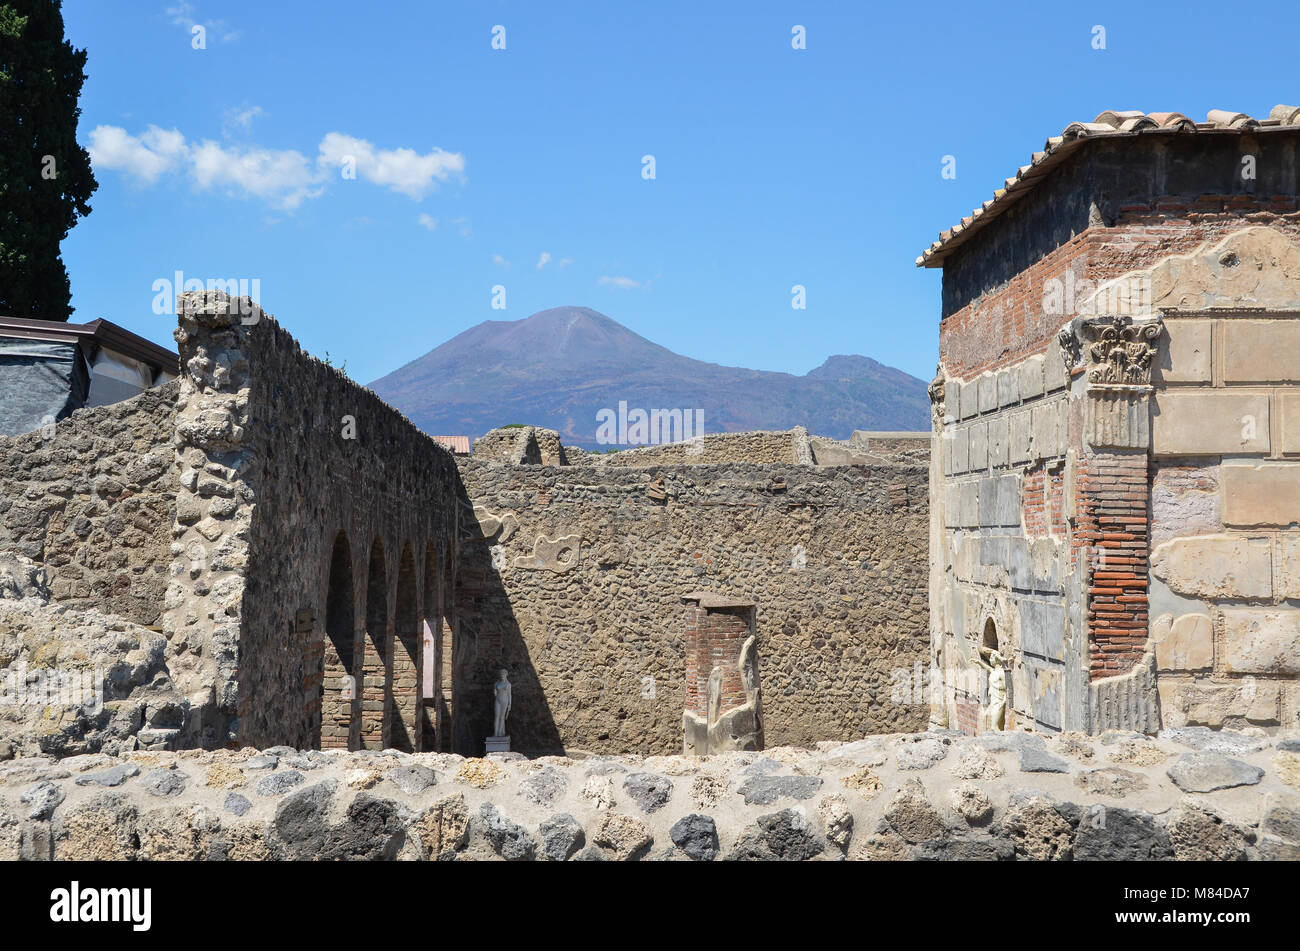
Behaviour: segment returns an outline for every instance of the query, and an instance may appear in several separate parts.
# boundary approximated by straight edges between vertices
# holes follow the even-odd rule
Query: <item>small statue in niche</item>
[[[1005,661],[995,648],[983,647],[980,651],[980,665],[986,670],[988,684],[987,703],[983,711],[984,719],[980,729],[989,730],[1005,730],[1007,693]]]
[[[499,671],[499,678],[494,687],[494,737],[506,737],[506,721],[512,705],[512,686],[508,678],[508,670],[502,667]]]

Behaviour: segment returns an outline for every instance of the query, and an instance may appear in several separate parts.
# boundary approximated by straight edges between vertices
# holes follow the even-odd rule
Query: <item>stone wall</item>
[[[936,666],[954,673],[947,678],[953,693],[942,716],[973,732],[976,722],[955,722],[983,702],[988,668],[979,654],[982,648],[996,649],[1003,658],[1012,659],[1006,726],[1064,729],[1067,682],[1079,676],[1079,658],[1085,649],[1066,621],[1066,595],[1072,576],[1074,556],[1067,527],[1067,502],[1064,487],[1070,432],[1069,376],[1065,357],[1054,340],[1045,354],[1034,354],[1015,364],[965,380],[948,379],[944,385],[936,465],[943,497],[935,503],[942,514],[934,556],[938,572],[932,579],[938,601],[932,619]]]
[[[700,439],[650,446],[622,449],[618,452],[589,456],[587,460],[610,467],[641,467],[676,464],[717,464],[733,462],[756,463],[801,463],[809,461],[808,432],[801,426],[786,432],[767,432],[761,431],[709,434]]]
[[[786,861],[985,859],[1044,861],[1135,860],[1297,860],[1300,851],[1300,739],[1190,729],[1166,731],[1158,739],[1113,731],[1096,738],[995,733],[969,739],[949,732],[868,737],[851,742],[694,758],[677,756],[524,759],[509,753],[479,760],[437,753],[247,750],[19,759],[0,763],[0,860],[127,860]]]
[[[932,526],[932,648],[949,694],[936,705],[935,722],[970,730],[989,699],[978,652],[989,645],[1010,648],[1010,712],[1015,723],[1046,729],[1156,728],[1163,723],[1294,725],[1300,717],[1300,636],[1286,559],[1300,516],[1294,485],[1300,485],[1300,443],[1291,437],[1288,408],[1299,400],[1293,351],[1300,310],[1300,229],[1279,200],[1243,196],[1240,201],[1161,202],[1158,213],[1129,206],[1112,228],[1093,228],[1055,248],[997,290],[974,299],[943,321],[941,373],[936,382],[935,522]],[[1064,317],[1046,311],[1052,282],[1076,276],[1092,275]],[[1055,338],[1047,334],[1053,321],[1065,323]]]
[[[917,465],[833,467],[744,463],[640,467],[604,466],[507,466],[471,459],[460,461],[461,476],[480,528],[462,551],[457,604],[457,751],[477,753],[490,725],[491,685],[503,661],[515,685],[510,727],[514,749],[532,753],[577,749],[602,752],[672,752],[681,749],[684,687],[683,594],[702,589],[755,602],[759,677],[768,744],[807,743],[862,733],[914,728],[925,720],[924,700],[900,704],[891,699],[894,673],[923,663],[926,653],[927,469]]]
[[[1262,227],[1248,230],[1204,254],[1180,261],[1180,311],[1166,315],[1167,350],[1157,371],[1162,383],[1152,410],[1152,506],[1151,629],[1164,722],[1175,725],[1296,724],[1300,716],[1300,355],[1300,244]],[[1262,258],[1273,270],[1271,277],[1256,266]]]
[[[175,451],[171,444],[178,384],[171,383],[120,403],[77,411],[48,430],[0,439],[0,548],[28,557],[45,567],[53,600],[76,608],[95,608],[150,627],[159,623],[170,558],[171,527],[175,508]]]
[[[454,566],[459,503],[453,456],[372,393],[309,355],[268,315],[217,292],[182,296],[178,339],[182,369],[176,431],[180,464],[173,580],[167,594],[166,627],[174,652],[201,655],[203,673],[184,682],[185,693],[211,691],[222,716],[204,727],[204,744],[292,744],[303,748],[330,744],[419,750],[437,743],[439,697],[423,698],[425,627],[437,653]]]

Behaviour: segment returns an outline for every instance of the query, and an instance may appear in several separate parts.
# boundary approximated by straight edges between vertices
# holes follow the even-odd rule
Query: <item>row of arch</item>
[[[320,703],[319,747],[323,749],[396,749],[410,752],[449,748],[452,712],[451,663],[454,628],[450,614],[452,583],[450,558],[441,558],[431,542],[425,545],[422,576],[409,541],[402,549],[390,611],[388,564],[383,540],[376,537],[369,550],[363,594],[356,585],[352,547],[345,530],[335,536],[330,555],[326,596]],[[357,609],[359,592],[363,598],[360,613]]]

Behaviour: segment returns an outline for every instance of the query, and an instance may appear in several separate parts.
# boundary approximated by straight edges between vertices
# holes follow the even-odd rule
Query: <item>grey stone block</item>
[[[983,471],[987,469],[988,462],[987,439],[988,430],[986,422],[978,422],[970,427],[969,452],[969,466],[972,471]]]
[[[1008,417],[1004,414],[1000,414],[991,418],[988,424],[988,464],[994,468],[1002,468],[1008,464]]]
[[[1044,355],[1036,355],[1025,360],[1018,366],[1018,377],[1019,393],[1021,400],[1031,400],[1044,394]]]
[[[1008,419],[1009,441],[1008,446],[1009,460],[1012,465],[1019,465],[1028,461],[1030,457],[1031,429],[1030,410],[1021,410],[1011,413]]]
[[[965,528],[974,528],[979,526],[979,502],[978,495],[979,485],[977,481],[972,480],[963,483],[961,491],[961,526]]]
[[[997,479],[997,511],[995,524],[1005,527],[1012,527],[1021,525],[1021,501],[1020,476],[1016,474],[1008,474]]]
[[[1016,601],[1020,620],[1020,634],[1021,648],[1024,653],[1043,657],[1045,648],[1043,639],[1044,621],[1044,606],[1042,602],[1026,599]]]
[[[1044,656],[1054,660],[1064,662],[1065,640],[1065,609],[1063,604],[1054,602],[1044,602],[1043,626]]]
[[[955,431],[952,442],[953,474],[961,474],[969,471],[969,446],[970,434],[969,427],[961,427]]]
[[[1052,459],[1061,452],[1056,432],[1059,417],[1054,402],[1049,401],[1035,405],[1031,410],[1032,448],[1032,459]]]
[[[1024,772],[1036,772],[1069,773],[1069,764],[1064,760],[1054,756],[1041,749],[1025,746],[1020,749],[1020,769]]]
[[[978,524],[985,526],[995,526],[1001,524],[998,519],[999,489],[999,477],[986,477],[980,479],[978,483]]]
[[[1050,342],[1044,357],[1044,387],[1047,392],[1052,392],[1065,388],[1068,381],[1063,355],[1058,342],[1054,339]]]
[[[945,527],[952,529],[962,527],[961,514],[961,484],[951,483],[945,487],[944,505]]]
[[[1017,368],[1013,367],[998,372],[997,377],[998,406],[1007,407],[1017,404],[1020,400],[1019,389],[1019,374]]]
[[[1184,792],[1204,793],[1241,786],[1258,784],[1265,772],[1259,767],[1223,755],[1217,752],[1198,751],[1184,754],[1167,770],[1167,775]]]

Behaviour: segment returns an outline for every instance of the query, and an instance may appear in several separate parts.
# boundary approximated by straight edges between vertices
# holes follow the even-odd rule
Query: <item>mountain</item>
[[[604,315],[585,307],[562,307],[542,311],[519,321],[485,321],[369,385],[429,434],[467,434],[475,438],[493,428],[513,422],[558,429],[565,444],[596,449],[597,412],[602,409],[617,411],[621,400],[630,408],[703,410],[705,432],[788,429],[803,424],[812,433],[846,440],[853,430],[929,430],[930,412],[926,382],[863,356],[838,355],[804,375],[726,367],[682,356],[644,338]]]

